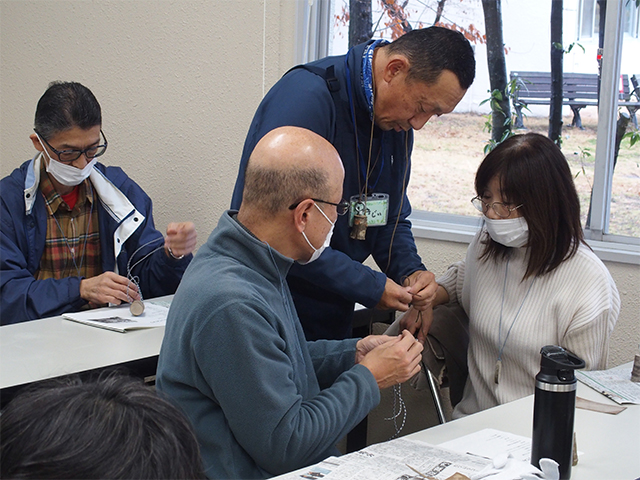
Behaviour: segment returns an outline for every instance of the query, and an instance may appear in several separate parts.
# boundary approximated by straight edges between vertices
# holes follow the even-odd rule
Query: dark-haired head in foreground
[[[111,375],[95,382],[84,383],[78,379],[50,382],[24,391],[11,401],[2,412],[0,430],[0,473],[2,478],[23,479],[189,479],[204,478],[197,441],[187,420],[177,408],[156,394],[153,389],[129,377]]]

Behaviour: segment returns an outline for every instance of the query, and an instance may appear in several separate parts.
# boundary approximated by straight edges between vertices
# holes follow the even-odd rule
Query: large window
[[[564,72],[601,74],[600,107],[590,106],[580,111],[585,130],[569,128],[573,115],[567,106],[564,112],[563,150],[572,168],[581,200],[586,236],[601,257],[606,260],[638,262],[640,257],[640,142],[631,148],[628,140],[623,141],[613,169],[613,141],[619,111],[627,112],[627,108],[617,108],[609,91],[620,86],[619,74],[640,76],[640,42],[638,38],[638,10],[635,1],[609,2],[608,13],[613,12],[612,18],[607,18],[604,62],[598,65],[599,5],[598,0],[580,0],[565,3],[563,22],[564,47],[577,43],[564,57]],[[479,226],[477,214],[469,202],[472,196],[475,171],[484,155],[483,148],[490,135],[484,128],[488,109],[480,103],[488,97],[489,86],[485,45],[476,33],[484,34],[484,19],[481,2],[470,0],[439,2],[435,0],[409,0],[405,5],[406,18],[414,29],[433,24],[439,3],[445,5],[439,21],[446,24],[455,24],[475,34],[477,40],[474,46],[478,65],[476,80],[453,114],[431,120],[415,137],[411,183],[408,192],[414,211],[412,219],[416,236],[466,242]],[[531,2],[527,0],[502,1],[503,33],[507,55],[507,71],[549,71],[549,42],[550,2]],[[330,0],[328,54],[344,54],[348,48],[348,25],[343,14],[348,8],[349,0]],[[379,0],[371,0],[374,37],[390,38],[392,32],[388,17]],[[527,129],[547,134],[549,106],[532,107],[524,121]]]
[[[598,37],[601,14],[600,10],[601,6],[599,0],[581,0],[580,5],[581,12],[579,18],[580,23],[579,30],[580,34],[579,39]],[[619,0],[623,2],[622,32],[638,39],[639,10],[635,0]]]

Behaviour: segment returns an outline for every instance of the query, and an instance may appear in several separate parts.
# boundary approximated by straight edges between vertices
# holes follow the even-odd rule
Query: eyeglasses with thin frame
[[[338,203],[336,203],[314,198],[309,198],[315,202],[322,203],[332,205],[336,207],[337,214],[341,216],[347,213],[349,209],[349,202],[343,199]],[[287,207],[292,210],[298,207],[300,203],[305,200],[301,200]]]
[[[61,151],[54,148],[49,143],[35,128],[34,131],[44,142],[58,158],[59,161],[63,163],[70,163],[74,161],[84,154],[88,160],[100,156],[104,154],[108,146],[108,142],[104,133],[100,130],[101,135],[104,140],[104,144],[92,146],[82,150],[78,150],[74,149]]]
[[[492,208],[496,215],[502,218],[509,218],[512,212],[518,209],[524,205],[522,204],[515,207],[510,207],[506,204],[501,202],[495,202],[491,204],[485,203],[478,195],[471,200],[471,202],[476,209],[485,215],[489,208]]]

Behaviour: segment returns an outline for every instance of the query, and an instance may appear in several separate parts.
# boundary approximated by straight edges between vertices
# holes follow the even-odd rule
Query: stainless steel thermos
[[[539,459],[548,458],[555,460],[559,465],[560,479],[569,479],[571,474],[573,447],[573,435],[577,382],[574,371],[585,367],[585,362],[581,359],[559,346],[549,345],[541,348],[541,368],[536,377],[534,400],[533,430],[532,439],[531,463],[539,469]]]

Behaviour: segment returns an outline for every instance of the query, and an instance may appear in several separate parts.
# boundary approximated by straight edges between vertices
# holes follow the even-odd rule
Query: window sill
[[[409,219],[412,223],[412,231],[415,238],[421,238],[469,244],[481,226],[482,222],[481,218],[422,211],[414,211]],[[640,265],[640,238],[605,235],[606,240],[600,241],[587,239],[588,244],[602,261],[616,262],[636,265]]]

